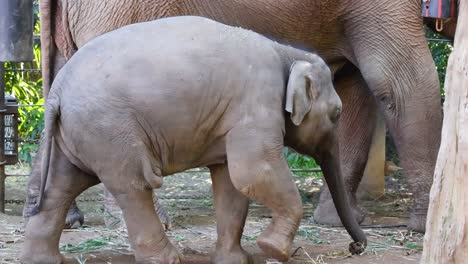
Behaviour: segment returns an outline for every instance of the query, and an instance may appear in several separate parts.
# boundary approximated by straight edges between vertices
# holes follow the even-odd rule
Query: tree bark
[[[444,106],[444,118],[442,132],[442,139],[435,171],[434,183],[431,190],[429,211],[426,226],[426,234],[424,242],[424,249],[421,263],[467,263],[468,259],[468,1],[460,1],[459,18],[458,27],[455,36],[454,50],[449,59],[445,85],[446,91],[446,100]]]

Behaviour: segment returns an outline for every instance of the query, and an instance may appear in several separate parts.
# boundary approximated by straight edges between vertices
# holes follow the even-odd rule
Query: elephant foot
[[[75,200],[70,207],[67,214],[65,222],[65,229],[76,229],[82,226],[84,222],[84,218],[83,214],[79,208],[77,206]]]
[[[278,223],[273,217],[273,223],[269,225],[265,231],[259,236],[257,240],[257,244],[262,250],[266,254],[278,260],[283,262],[288,261],[293,240],[297,226],[293,225],[293,224],[286,221],[280,221],[283,223]]]
[[[289,255],[291,242],[288,242],[286,238],[282,235],[276,234],[268,234],[264,235],[262,234],[257,240],[258,245],[266,255],[270,256],[280,261],[286,261],[289,259]]]
[[[163,250],[164,251],[158,252],[158,256],[146,256],[144,257],[136,255],[135,259],[136,259],[135,263],[140,264],[179,264],[183,261],[181,256],[175,247],[168,243],[168,247]]]
[[[48,245],[46,241],[25,240],[25,242],[21,250],[20,257],[20,263],[27,264],[60,264],[64,262],[63,256],[58,252],[58,248],[56,249],[52,245]]]
[[[409,221],[408,226],[407,226],[410,231],[413,231],[421,233],[425,233],[426,227],[427,214],[427,210],[421,209],[417,209],[410,213],[410,217]]]
[[[332,226],[343,226],[334,204],[332,200],[331,199],[320,202],[314,212],[313,218],[315,223]],[[367,212],[356,204],[351,202],[352,210],[355,218],[358,223],[362,223],[367,215]]]
[[[19,257],[20,259],[20,263],[29,264],[57,264],[65,262],[63,256],[60,254],[58,246],[66,211],[65,207],[49,210],[46,208],[38,214],[30,218],[24,236],[24,240]],[[56,203],[48,203],[52,205]]]
[[[61,254],[57,255],[47,255],[43,253],[45,252],[39,252],[35,254],[30,254],[28,251],[28,254],[21,254],[20,259],[20,263],[25,264],[59,264],[64,263],[64,259]],[[24,248],[22,252],[27,252]]]
[[[134,262],[137,264],[180,264],[181,262],[181,258],[178,256],[168,259],[164,259],[153,257],[152,258],[138,259]]]
[[[213,254],[211,258],[211,263],[216,264],[250,264],[254,263],[250,255],[245,251],[241,248],[236,249],[238,250],[225,251],[218,248]]]

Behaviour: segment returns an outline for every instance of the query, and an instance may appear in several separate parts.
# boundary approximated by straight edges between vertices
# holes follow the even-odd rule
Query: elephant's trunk
[[[336,208],[343,225],[355,242],[350,244],[350,252],[354,254],[361,254],[367,245],[367,240],[365,235],[355,218],[351,209],[348,194],[345,187],[340,165],[339,160],[339,147],[337,137],[333,132],[326,141],[330,144],[325,146],[318,156],[320,157],[318,161],[320,165],[334,202]]]

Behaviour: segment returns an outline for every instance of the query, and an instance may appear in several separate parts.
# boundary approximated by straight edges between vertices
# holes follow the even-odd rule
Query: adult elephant
[[[366,163],[375,121],[375,113],[379,108],[382,112],[395,143],[415,201],[410,217],[409,228],[416,231],[424,231],[430,188],[440,139],[441,119],[439,85],[437,73],[424,34],[420,0],[373,1],[363,0],[230,0],[135,0],[131,1],[119,0],[42,0],[40,3],[42,34],[44,96],[47,97],[50,84],[55,74],[77,49],[96,36],[128,24],[176,15],[196,15],[208,17],[224,23],[250,29],[287,44],[318,52],[336,73],[336,88],[341,96],[345,107],[339,130],[342,148],[340,154],[349,191],[354,195],[363,173]],[[314,214],[315,219],[321,223],[339,223],[330,195],[326,190],[321,196],[320,203]],[[356,200],[352,199],[356,216],[362,220],[363,213],[357,206]],[[31,184],[28,188],[32,198],[36,188]],[[30,182],[34,183],[38,174],[32,174]]]

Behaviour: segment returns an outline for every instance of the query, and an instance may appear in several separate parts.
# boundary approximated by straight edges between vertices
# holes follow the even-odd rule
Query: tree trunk
[[[446,100],[444,106],[444,117],[442,133],[442,139],[435,171],[434,183],[431,190],[430,201],[423,255],[420,263],[467,263],[468,259],[468,1],[460,1],[459,22],[455,37],[454,50],[449,60],[445,85],[446,91]]]

